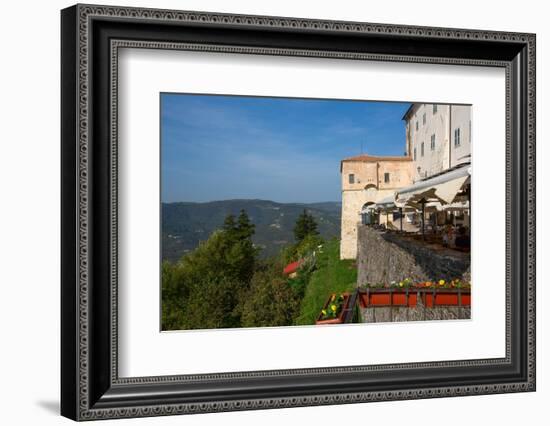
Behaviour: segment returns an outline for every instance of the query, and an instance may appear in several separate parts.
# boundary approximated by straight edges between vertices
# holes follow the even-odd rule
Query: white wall
[[[411,130],[411,149],[413,160],[413,171],[414,181],[422,179],[441,172],[449,167],[448,155],[449,123],[449,105],[438,105],[438,110],[434,115],[433,110],[433,104],[420,104],[416,109],[415,113],[410,117],[409,125]],[[435,134],[436,141],[435,150],[431,151],[431,136]],[[422,144],[425,145],[422,151]],[[424,123],[424,114],[426,123]]]
[[[471,153],[471,142],[470,127],[472,111],[472,107],[463,105],[438,105],[435,115],[433,111],[433,104],[420,104],[409,118],[408,122],[411,147],[411,156],[413,160],[413,180],[419,180],[441,172],[469,160],[465,158]],[[454,146],[454,134],[456,129],[460,129],[460,142],[459,146]],[[435,145],[433,151],[431,147],[431,136],[435,134]],[[449,153],[452,157],[449,163]],[[418,122],[418,131],[416,128]]]
[[[68,1],[52,0],[47,2],[30,1],[22,2],[11,1],[3,3],[1,32],[2,54],[1,78],[0,173],[2,204],[0,211],[0,322],[1,326],[0,377],[1,418],[3,424],[69,424],[68,420],[58,417],[59,367],[59,9],[72,4]],[[292,409],[136,420],[108,421],[100,424],[170,424],[205,425],[230,424],[248,425],[378,423],[390,424],[405,421],[411,425],[430,424],[465,425],[486,421],[500,425],[524,424],[539,417],[533,424],[543,424],[548,417],[546,406],[550,398],[550,370],[548,366],[550,334],[550,310],[546,309],[545,302],[550,294],[544,280],[550,274],[547,259],[550,255],[547,242],[550,238],[548,223],[541,220],[538,225],[538,392],[531,394],[519,394]],[[103,0],[101,3],[170,8],[407,24],[534,32],[538,33],[538,122],[550,113],[548,90],[550,30],[547,25],[543,2],[533,0],[484,2],[465,0],[452,13],[439,1],[421,1],[413,4],[404,0],[388,2],[270,0],[261,2],[248,0],[201,0],[115,1]],[[538,125],[538,171],[539,209],[544,212],[550,207],[542,192],[550,183],[550,168],[542,166],[542,160],[550,155],[548,128]]]
[[[466,161],[465,157],[471,154],[471,146],[472,140],[470,130],[470,122],[473,127],[472,107],[466,106],[453,106],[451,116],[451,167]],[[460,129],[460,144],[457,146],[454,145],[454,133],[456,129]]]

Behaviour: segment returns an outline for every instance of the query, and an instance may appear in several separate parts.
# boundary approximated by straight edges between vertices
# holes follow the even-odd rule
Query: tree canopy
[[[240,323],[240,314],[236,308],[241,294],[249,287],[254,271],[258,252],[251,239],[254,233],[254,228],[245,211],[241,211],[237,221],[233,215],[227,215],[221,230],[216,231],[193,251],[182,257],[175,265],[164,261],[162,271],[163,329],[225,328],[238,327]]]
[[[251,242],[256,228],[246,212],[242,209],[238,216],[229,214],[225,218],[222,225],[195,249],[187,253],[177,263],[162,262],[162,330],[279,326],[293,325],[300,313],[300,308],[313,268],[301,268],[296,276],[291,278],[283,274],[284,267],[290,262],[306,258],[314,259],[313,253],[323,241],[318,235],[316,222],[306,210],[297,218],[294,230],[297,242],[282,248],[277,256],[262,260],[259,256],[259,249]]]
[[[294,235],[297,242],[300,242],[309,235],[318,235],[317,224],[313,216],[304,209],[297,219],[294,229]]]

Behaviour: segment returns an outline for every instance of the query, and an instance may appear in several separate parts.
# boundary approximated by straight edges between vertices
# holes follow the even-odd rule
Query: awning
[[[449,204],[443,205],[438,206],[438,210],[441,211],[462,211],[469,210],[470,206],[468,201],[456,201],[454,202]]]
[[[364,214],[369,213],[376,209],[376,205],[374,204],[370,204],[367,206],[362,208],[361,212],[359,213]]]
[[[419,208],[422,200],[425,203],[438,202],[444,205],[453,203],[457,195],[470,178],[471,172],[471,168],[469,164],[448,171],[437,176],[420,181],[410,186],[397,191],[395,203],[398,207],[403,207],[406,205]]]
[[[438,201],[433,201],[425,204],[425,212],[448,211],[450,212],[455,211],[462,211],[469,210],[469,201],[455,201],[449,204],[443,204]]]
[[[395,198],[395,194],[392,194],[382,199],[376,203],[376,208],[378,209],[382,209],[386,210],[388,209],[392,209],[396,207]]]

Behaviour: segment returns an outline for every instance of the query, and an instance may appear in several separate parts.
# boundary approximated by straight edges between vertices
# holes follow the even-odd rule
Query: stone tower
[[[411,184],[413,173],[412,160],[410,156],[372,156],[364,154],[344,159],[341,163],[342,205],[340,255],[340,259],[355,259],[357,255],[357,229],[361,221],[360,213],[363,207],[373,204],[392,194],[398,189]]]

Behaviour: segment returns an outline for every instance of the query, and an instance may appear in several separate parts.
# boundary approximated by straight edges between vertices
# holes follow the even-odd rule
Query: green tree
[[[183,328],[188,329],[234,328],[240,326],[240,318],[239,311],[235,309],[238,302],[240,283],[233,281],[226,277],[221,277],[211,274],[210,276],[204,277],[199,281],[194,283],[185,307],[183,313]]]
[[[237,228],[236,226],[238,237],[241,240],[249,239],[254,235],[255,231],[255,226],[250,220],[245,210],[242,208],[238,217],[237,222]]]
[[[242,282],[249,283],[253,276],[258,251],[254,246],[252,240],[255,230],[254,224],[250,220],[246,212],[241,210],[236,223],[231,231],[226,231],[229,245],[226,255],[227,266],[232,276]]]
[[[313,251],[318,251],[319,247],[324,244],[324,240],[317,234],[309,234],[300,241],[290,245],[283,247],[280,251],[278,255],[282,262],[286,265],[291,262],[302,259],[307,256],[312,254]]]
[[[296,259],[301,259],[313,253],[318,251],[320,246],[325,242],[318,234],[308,234],[298,243],[296,245],[295,251],[296,255]]]
[[[229,214],[224,218],[224,223],[222,228],[226,238],[231,244],[237,240],[237,224],[235,219],[235,215]]]
[[[311,235],[318,235],[317,224],[313,216],[304,209],[297,219],[295,224],[294,231],[294,235],[297,242],[301,242],[306,236]]]
[[[184,313],[185,303],[189,295],[189,282],[185,278],[180,267],[176,264],[164,261],[161,268],[162,276],[162,330],[176,330],[182,327],[184,320]]]
[[[241,323],[243,327],[254,327],[281,326],[292,325],[293,320],[299,311],[300,299],[289,285],[281,273],[282,267],[281,263],[276,262],[256,271],[253,277],[250,288],[241,302]]]
[[[236,309],[242,295],[248,291],[254,273],[258,251],[254,246],[251,239],[254,233],[254,227],[245,211],[241,211],[237,221],[233,215],[228,215],[225,219],[221,230],[213,232],[207,240],[200,243],[196,249],[186,255],[176,264],[163,263],[163,274],[162,313],[163,329],[185,329],[231,327],[238,327],[240,323],[240,311]]]

